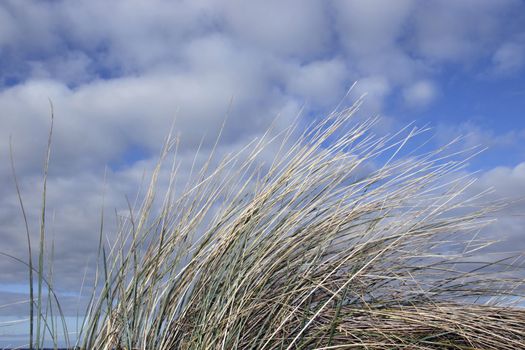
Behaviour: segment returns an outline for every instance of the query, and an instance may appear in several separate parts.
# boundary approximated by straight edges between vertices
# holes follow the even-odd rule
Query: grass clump
[[[357,109],[356,105],[313,124],[301,134],[294,126],[277,135],[270,136],[271,132],[213,166],[213,155],[181,190],[176,187],[176,159],[159,210],[154,210],[157,181],[162,169],[159,162],[142,203],[136,209],[130,204],[130,214],[111,243],[106,243],[101,230],[97,276],[76,345],[83,349],[503,349],[525,348],[525,311],[517,306],[523,300],[521,296],[523,279],[517,264],[511,264],[509,259],[482,261],[480,253],[490,243],[476,238],[480,228],[490,222],[490,215],[498,206],[479,204],[480,196],[467,195],[473,180],[461,171],[470,157],[467,152],[453,153],[446,147],[429,152],[407,149],[412,139],[424,131],[415,129],[384,137],[375,137],[370,130],[374,120],[353,124],[349,121]],[[161,156],[164,162],[177,143],[169,138]],[[261,164],[258,160],[272,146],[274,157],[270,164]]]

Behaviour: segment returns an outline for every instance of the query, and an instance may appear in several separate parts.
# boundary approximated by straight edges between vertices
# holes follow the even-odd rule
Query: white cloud
[[[38,80],[42,79],[53,80],[55,79],[60,81],[67,82],[72,85],[79,85],[87,82],[93,79],[91,75],[92,69],[91,67],[92,61],[90,57],[84,53],[79,51],[72,51],[60,57],[54,57],[48,61],[44,62],[36,60],[28,62],[31,77]]]
[[[317,106],[328,108],[334,106],[350,86],[349,84],[347,68],[341,59],[333,59],[325,61],[323,60],[313,62],[302,66],[292,65],[288,71],[287,88],[289,92],[300,97],[307,102]]]
[[[487,228],[487,236],[493,239],[501,240],[493,249],[497,251],[521,253],[525,250],[525,232],[523,228],[525,225],[525,163],[521,163],[513,167],[505,167],[499,166],[485,172],[480,175],[479,180],[474,186],[473,191],[482,191],[492,187],[493,191],[488,198],[494,202],[499,201],[503,201],[509,204],[501,211],[494,214],[497,219],[496,223]]]
[[[336,16],[340,39],[345,47],[354,54],[361,55],[365,57],[380,54],[387,50],[395,49],[396,45],[396,41],[402,36],[406,20],[410,15],[413,9],[414,1],[410,0],[396,1],[395,3],[387,0],[374,0],[372,1],[360,0],[358,1],[335,1],[335,16]]]
[[[8,18],[2,30],[7,29],[10,35],[4,43],[18,50],[35,54],[42,51],[46,52],[56,47],[60,41],[59,35],[53,29],[55,28],[54,21],[57,17],[53,5],[40,2],[30,2],[24,3],[17,1],[7,1],[2,4],[2,15]]]
[[[523,66],[525,62],[525,39],[522,43],[516,42],[508,42],[500,46],[494,54],[493,53],[492,59],[496,72],[505,74],[514,73],[520,70]]]
[[[72,89],[63,84],[48,80],[32,81],[0,92],[0,101],[3,116],[0,136],[4,141],[0,147],[6,154],[9,135],[13,136],[18,156],[34,168],[36,151],[45,147],[46,130],[49,123],[48,97],[53,101],[56,111],[56,122],[55,139],[57,157],[64,166],[71,168],[101,166],[118,158],[131,146],[138,145],[150,151],[157,150],[171,123],[176,119],[176,131],[182,132],[181,148],[195,147],[204,135],[208,135],[206,146],[214,137],[229,112],[228,128],[224,133],[224,142],[229,143],[242,136],[259,134],[288,101],[273,91],[268,78],[258,72],[260,62],[235,55],[231,48],[208,43],[194,47],[214,52],[216,59],[207,61],[193,61],[191,71],[181,73],[162,70],[154,73],[139,76],[97,81]],[[237,60],[235,69],[225,63]],[[28,169],[21,163],[22,169]]]
[[[0,7],[0,45],[4,46],[11,43],[16,34],[16,24],[9,12],[5,9]]]
[[[370,114],[375,114],[379,113],[382,109],[383,103],[385,98],[390,92],[392,87],[389,81],[385,78],[381,76],[369,76],[362,79],[358,80],[352,93],[353,97],[357,98],[365,94],[366,94],[366,98],[364,107],[366,111]]]
[[[331,43],[331,30],[326,8],[323,2],[295,0],[285,2],[277,0],[261,0],[248,2],[240,0],[222,1],[223,9],[218,11],[224,13],[225,27],[232,31],[234,37],[240,39],[243,44],[280,55],[288,55],[300,57],[314,57],[324,53]]]
[[[525,194],[525,163],[521,163],[513,167],[508,167],[498,166],[484,173],[480,179],[481,182],[480,187],[494,187],[499,196],[516,199]],[[525,202],[521,205],[525,206]],[[525,198],[520,198],[524,200]]]
[[[425,69],[421,62],[410,56],[401,44],[402,40],[406,34],[407,23],[410,19],[415,8],[416,2],[410,0],[393,2],[380,0],[372,1],[334,1],[334,16],[336,20],[336,27],[339,40],[342,46],[347,51],[349,65],[354,71],[355,76],[360,78],[368,76],[382,76],[397,85],[409,82],[417,75],[424,73]]]
[[[437,93],[437,89],[433,83],[425,80],[421,80],[414,83],[403,90],[403,97],[407,105],[414,107],[420,107],[425,106],[431,103],[436,97]]]
[[[414,38],[412,42],[416,53],[432,61],[459,62],[475,61],[484,54],[489,53],[498,42],[502,29],[512,17],[509,16],[514,12],[524,8],[519,1],[510,0],[494,1],[489,0],[441,1],[430,0],[420,3],[414,15],[414,26],[413,30]]]

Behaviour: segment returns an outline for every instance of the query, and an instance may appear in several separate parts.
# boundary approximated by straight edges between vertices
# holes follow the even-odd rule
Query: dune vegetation
[[[271,130],[242,149],[216,162],[213,150],[204,165],[193,170],[190,182],[177,184],[177,139],[169,136],[143,198],[135,205],[131,202],[127,219],[107,239],[102,219],[95,281],[91,291],[79,335],[68,335],[65,322],[53,322],[53,317],[61,314],[60,297],[45,302],[42,290],[54,289],[47,284],[45,253],[45,199],[42,213],[41,242],[31,248],[39,249],[40,259],[28,263],[36,281],[31,292],[31,345],[36,349],[44,338],[55,339],[64,331],[69,346],[84,349],[466,349],[525,349],[525,311],[523,307],[523,273],[515,255],[496,259],[484,253],[491,243],[478,235],[504,203],[487,204],[483,193],[471,193],[474,178],[464,168],[477,150],[457,150],[452,144],[429,151],[426,143],[417,141],[427,130],[409,127],[393,135],[376,136],[371,129],[377,120],[353,121],[359,103],[331,114],[303,128],[296,124],[283,131]],[[159,177],[165,167],[171,169],[167,189],[159,193]],[[271,161],[262,162],[261,154],[272,153]]]

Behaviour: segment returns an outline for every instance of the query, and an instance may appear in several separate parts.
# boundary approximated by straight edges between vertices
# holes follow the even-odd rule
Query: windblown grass
[[[393,136],[375,137],[370,130],[374,120],[354,124],[350,121],[357,105],[312,124],[300,136],[295,126],[278,135],[268,134],[212,167],[213,154],[182,190],[175,187],[176,159],[161,209],[153,210],[161,164],[176,146],[176,141],[169,137],[142,204],[135,209],[130,203],[130,215],[111,244],[107,243],[101,227],[97,276],[77,345],[83,349],[458,349],[525,349],[525,311],[517,306],[522,301],[523,275],[510,259],[480,261],[480,253],[490,243],[476,239],[479,229],[490,222],[490,214],[499,207],[482,203],[482,196],[467,196],[472,179],[462,171],[472,152],[451,153],[447,147],[425,153],[405,148],[424,130],[405,130]],[[43,332],[58,332],[57,327],[49,327],[38,302],[37,344]],[[277,141],[280,145],[271,164],[259,165],[258,156]],[[37,273],[45,275],[40,260]],[[376,167],[362,170],[371,163]]]

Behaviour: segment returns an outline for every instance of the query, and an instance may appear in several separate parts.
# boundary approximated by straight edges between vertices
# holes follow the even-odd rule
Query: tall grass
[[[96,277],[78,339],[69,343],[84,349],[476,349],[525,349],[525,310],[517,306],[522,300],[523,275],[518,264],[509,259],[482,259],[481,252],[491,243],[476,238],[480,229],[491,222],[490,214],[500,206],[483,203],[483,195],[469,195],[473,179],[462,172],[473,151],[452,152],[450,146],[427,152],[412,146],[412,139],[425,132],[416,128],[385,137],[374,136],[371,130],[375,119],[355,124],[351,119],[359,104],[330,115],[300,132],[296,125],[278,134],[272,131],[216,164],[214,153],[181,189],[176,185],[177,157],[173,161],[166,192],[162,193],[160,210],[155,207],[157,183],[163,166],[177,145],[176,138],[168,138],[143,200],[137,205],[129,203],[129,215],[112,240],[107,240],[101,226]],[[41,312],[42,302],[37,300],[36,347],[41,343],[44,332],[57,333]],[[40,258],[37,271],[39,279],[37,299],[41,299],[41,283],[47,282]],[[260,164],[261,153],[273,150],[274,158],[270,163]]]

